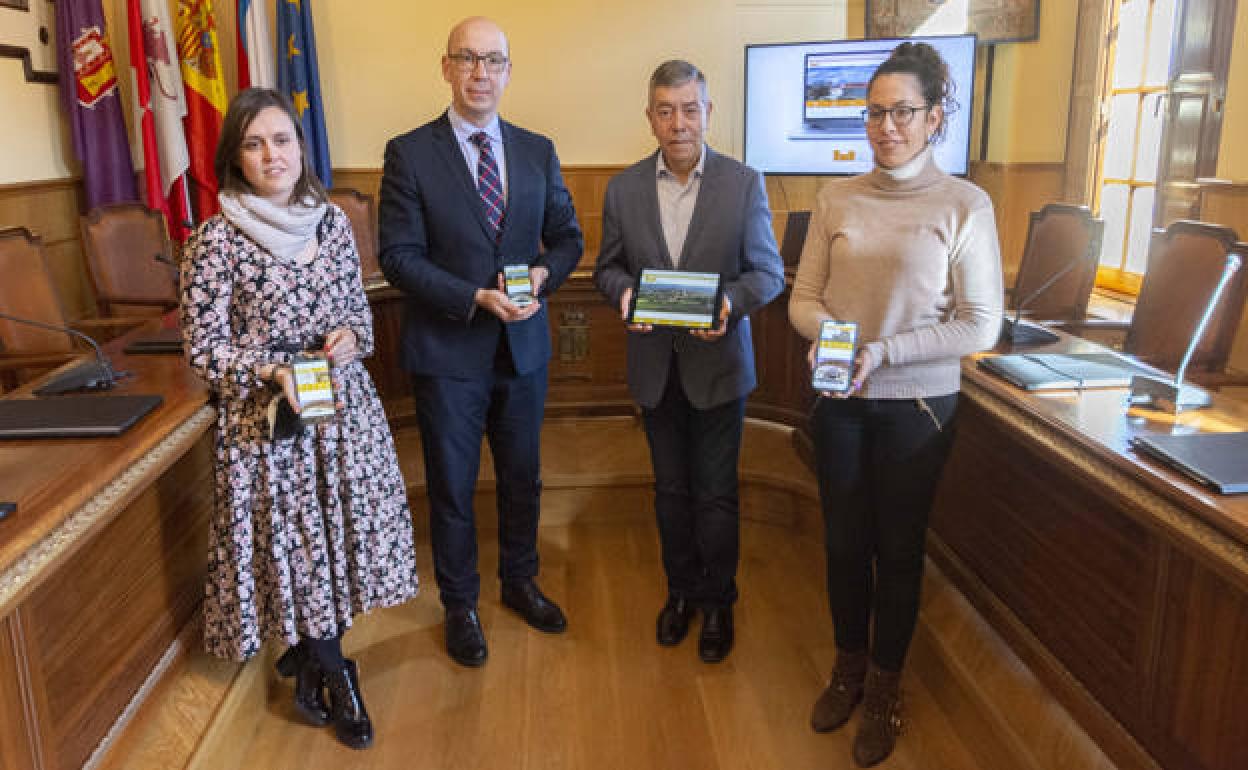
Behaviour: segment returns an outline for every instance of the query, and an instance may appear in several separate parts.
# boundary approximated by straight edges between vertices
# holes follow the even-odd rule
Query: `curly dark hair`
[[[943,109],[941,123],[932,135],[931,142],[935,143],[944,139],[949,115],[957,110],[960,105],[954,97],[955,85],[950,75],[948,66],[937,50],[929,44],[921,42],[904,42],[895,48],[888,59],[879,66],[868,83],[868,92],[878,77],[889,74],[911,74],[918,79],[925,103],[929,106],[941,105]]]

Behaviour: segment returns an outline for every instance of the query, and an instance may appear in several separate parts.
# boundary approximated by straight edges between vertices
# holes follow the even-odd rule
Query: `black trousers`
[[[435,575],[444,607],[476,606],[480,591],[477,538],[473,502],[480,462],[482,436],[488,439],[494,461],[500,557],[499,576],[503,582],[518,582],[538,575],[537,531],[540,507],[540,441],[547,381],[547,367],[520,376],[508,365],[498,365],[491,374],[471,379],[424,376],[413,376],[413,390],[425,461]]]
[[[655,408],[642,410],[655,476],[655,507],[663,561],[671,597],[682,597],[698,606],[730,606],[738,598],[735,580],[739,556],[738,462],[743,428],[745,398],[741,398],[704,410],[694,407],[683,392],[674,356],[663,397]]]
[[[838,648],[853,652],[870,650],[874,663],[884,670],[901,671],[917,620],[927,524],[934,494],[951,447],[958,394],[923,399],[818,399],[812,418],[818,478],[825,525],[828,594]],[[874,640],[870,637],[873,618]]]

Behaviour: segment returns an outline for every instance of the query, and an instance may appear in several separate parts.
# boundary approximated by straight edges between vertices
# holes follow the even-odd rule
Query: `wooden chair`
[[[329,193],[331,201],[343,209],[351,223],[360,260],[362,280],[366,284],[383,279],[379,261],[379,240],[376,205],[373,196],[361,192],[352,188],[334,188]]]
[[[782,241],[779,249],[784,267],[790,267],[798,265],[808,230],[811,216],[811,211],[800,210],[788,212]]]
[[[23,227],[0,229],[0,273],[4,278],[0,283],[0,312],[22,318],[57,326],[64,326],[65,317],[43,254],[41,240]],[[0,381],[5,389],[15,387],[27,373],[56,367],[66,363],[77,355],[72,335],[41,329],[0,318]]]
[[[1015,309],[1023,302],[1024,317],[1043,320],[1081,320],[1086,317],[1088,302],[1095,283],[1104,224],[1103,220],[1093,217],[1088,207],[1061,203],[1049,203],[1037,212],[1031,212],[1026,243],[1012,292],[1012,301]],[[1043,286],[1064,270],[1068,271],[1049,286]]]
[[[176,268],[162,215],[137,203],[124,203],[95,208],[81,219],[81,232],[89,273],[101,316],[155,315],[177,307]]]
[[[17,317],[55,326],[72,328],[101,343],[142,323],[143,319],[86,319],[70,323],[66,316],[44,255],[41,239],[23,227],[0,229],[0,312]],[[71,334],[46,330],[0,318],[0,388],[12,388],[41,371],[57,367],[75,358],[90,347],[86,343],[75,340]]]
[[[1124,351],[1166,371],[1174,372],[1182,359],[1192,335],[1226,266],[1228,253],[1235,252],[1248,263],[1248,245],[1239,242],[1234,230],[1223,226],[1179,219],[1153,236],[1146,270],[1130,323],[1087,321],[1063,326],[1077,333],[1084,328],[1104,329],[1117,326],[1125,329]],[[1248,292],[1248,264],[1235,273],[1224,291],[1207,329],[1194,354],[1188,370],[1191,379],[1201,385],[1215,388],[1227,385],[1248,385],[1248,377],[1227,371],[1233,340],[1239,326]]]

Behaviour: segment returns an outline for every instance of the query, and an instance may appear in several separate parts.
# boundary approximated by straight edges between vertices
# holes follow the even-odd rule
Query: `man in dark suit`
[[[703,141],[712,107],[703,73],[686,61],[669,61],[659,66],[651,77],[647,114],[659,151],[611,179],[604,202],[602,245],[595,272],[596,285],[619,309],[626,321],[638,275],[644,267],[719,273],[724,290],[718,327],[695,331],[635,324],[628,326],[627,365],[629,388],[642,409],[656,481],[656,513],[669,596],[657,619],[657,642],[673,646],[683,639],[697,607],[704,613],[698,653],[705,662],[723,661],[731,649],[734,634],[731,608],[737,597],[735,578],[739,554],[737,466],[743,427],[745,397],[756,385],[748,314],[775,298],[785,285],[761,174],[708,148]]]
[[[482,435],[488,437],[494,458],[498,507],[502,601],[538,630],[561,633],[567,626],[563,612],[538,589],[537,530],[541,487],[539,453],[550,345],[544,298],[554,291],[575,267],[583,250],[583,239],[552,141],[499,119],[497,109],[512,70],[507,39],[499,26],[485,18],[468,18],[451,29],[441,71],[451,88],[451,106],[440,118],[390,141],[386,148],[380,207],[381,263],[388,281],[407,295],[402,341],[403,366],[411,373],[425,460],[435,572],[446,615],[446,647],[453,660],[471,667],[485,663],[487,648],[477,611],[480,588],[473,498],[479,467]],[[504,265],[527,265],[535,301],[525,304],[509,298],[501,278]]]

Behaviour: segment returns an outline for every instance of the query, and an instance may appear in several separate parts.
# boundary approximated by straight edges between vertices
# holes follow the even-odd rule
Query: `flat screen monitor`
[[[858,174],[872,169],[872,155],[861,114],[866,105],[866,86],[872,74],[897,45],[908,40],[926,42],[936,48],[948,64],[959,109],[947,114],[948,125],[944,140],[935,145],[936,163],[947,173],[965,175],[968,169],[976,45],[974,34],[907,38],[754,45],[745,46],[745,105],[744,156],[747,164],[767,174]]]

